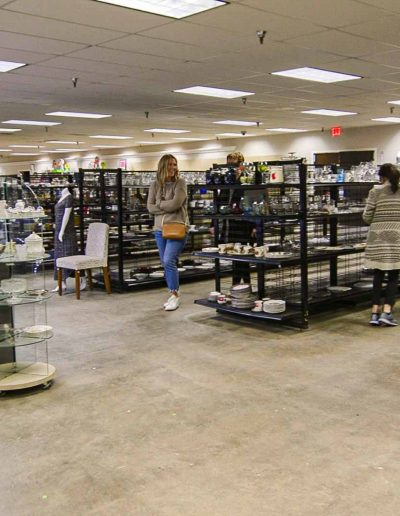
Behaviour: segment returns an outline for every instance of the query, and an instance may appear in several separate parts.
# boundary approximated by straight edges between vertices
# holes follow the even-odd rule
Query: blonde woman
[[[159,160],[156,180],[151,184],[148,197],[147,206],[149,212],[154,215],[154,232],[161,262],[164,268],[166,281],[170,296],[164,305],[164,310],[169,311],[176,310],[180,304],[179,279],[179,273],[177,269],[178,259],[185,245],[187,237],[183,240],[167,239],[163,238],[162,233],[162,226],[163,222],[182,222],[187,224],[187,188],[185,180],[179,177],[178,165],[175,157],[170,154],[166,154]]]

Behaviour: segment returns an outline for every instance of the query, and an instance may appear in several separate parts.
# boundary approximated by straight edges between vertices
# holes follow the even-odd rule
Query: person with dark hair
[[[179,176],[177,160],[172,154],[166,154],[159,160],[156,180],[151,184],[148,195],[147,206],[149,213],[154,214],[154,234],[159,253],[161,263],[164,267],[165,277],[170,296],[164,305],[164,310],[169,311],[176,310],[180,304],[179,279],[179,274],[177,267],[179,257],[184,248],[187,237],[181,240],[162,237],[162,226],[164,222],[180,222],[187,225],[188,221],[187,208],[187,186],[185,180]]]
[[[393,318],[392,311],[398,291],[398,284],[400,265],[400,191],[399,187],[400,173],[395,165],[387,163],[382,165],[379,170],[379,177],[382,184],[376,186],[370,190],[363,216],[364,221],[370,225],[365,253],[365,264],[367,268],[374,270],[373,283],[371,325],[392,326],[398,326],[397,321]],[[387,272],[387,285],[383,294],[383,282]],[[384,304],[381,310],[382,293]]]

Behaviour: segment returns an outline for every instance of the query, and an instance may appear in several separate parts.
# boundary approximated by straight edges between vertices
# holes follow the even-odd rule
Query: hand
[[[58,238],[60,242],[63,242],[63,233],[59,233]]]

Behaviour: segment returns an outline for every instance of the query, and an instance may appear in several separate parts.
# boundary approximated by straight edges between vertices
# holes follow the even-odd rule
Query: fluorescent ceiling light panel
[[[294,133],[301,132],[305,132],[308,130],[302,129],[283,128],[268,128],[270,129],[266,129],[266,131],[280,132],[285,133]]]
[[[271,73],[271,75],[275,75],[298,79],[317,82],[324,83],[333,83],[346,81],[351,80],[361,79],[363,77],[355,75],[347,74],[325,70],[309,67],[302,67],[304,68],[299,68],[274,72]]]
[[[46,115],[51,116],[69,117],[78,118],[100,119],[103,118],[111,117],[113,115],[105,114],[84,113],[78,112],[72,112],[58,111],[54,111],[56,112],[45,113]]]
[[[212,123],[217,124],[226,125],[243,126],[255,126],[262,125],[262,123],[258,122],[254,122],[235,120],[224,120],[220,121],[216,121]]]
[[[148,129],[144,130],[144,132],[157,133],[169,133],[174,134],[187,133],[192,132],[188,130],[174,129],[155,128],[153,129]]]
[[[219,98],[231,99],[241,97],[245,97],[256,94],[251,92],[235,90],[231,90],[218,88],[198,86],[195,86],[186,88],[172,91],[179,93],[183,93],[195,95],[207,96]]]
[[[152,0],[96,0],[100,2],[150,13],[156,14],[173,18],[180,19],[225,5],[227,2],[220,0]]]
[[[198,138],[192,137],[194,138],[186,137],[177,137],[172,139],[175,139],[173,140],[186,141],[206,141],[209,139],[207,138]]]
[[[9,155],[16,156],[36,156],[40,154],[38,153],[12,153]]]
[[[16,148],[35,148],[35,149],[39,148],[43,148],[43,146],[38,145],[34,145],[12,144],[13,145],[9,145],[9,147]]]
[[[0,152],[11,152],[11,149],[0,149]]]
[[[143,145],[160,145],[169,143],[171,142],[161,141],[140,141],[135,143]]]
[[[22,125],[43,126],[50,126],[61,125],[61,123],[59,122],[38,121],[29,120],[10,120],[1,122],[5,124]]]
[[[26,66],[26,64],[24,63],[20,63],[4,61],[0,61],[0,72],[7,72]]]
[[[16,129],[9,128],[11,129],[5,128],[0,128],[0,133],[7,133],[9,134],[14,133],[20,131],[22,130],[20,129],[18,129],[14,128]]]
[[[240,133],[220,133],[215,136],[232,137],[236,137],[251,136],[247,134],[246,135],[241,133]]]
[[[69,141],[54,140],[50,140],[45,142],[45,143],[50,144],[64,144],[68,145],[68,144],[72,145],[76,145],[85,143],[86,142],[74,141]]]
[[[391,104],[400,105],[400,100],[395,100],[397,101],[388,101],[387,103]]]
[[[396,123],[400,123],[400,118],[398,117],[381,117],[383,118],[378,118],[370,119],[374,121],[387,122]]]
[[[332,117],[342,116],[357,115],[357,113],[355,112],[351,112],[335,110],[323,109],[320,109],[316,110],[312,110],[302,111],[302,113],[308,114],[312,114],[326,116],[334,116]]]
[[[89,138],[106,139],[116,139],[123,140],[132,139],[134,138],[129,136],[107,135],[93,135],[88,137],[91,137]]]
[[[122,148],[126,146],[116,145],[103,145],[99,144],[101,145],[92,145],[93,148],[102,149],[107,149]]]

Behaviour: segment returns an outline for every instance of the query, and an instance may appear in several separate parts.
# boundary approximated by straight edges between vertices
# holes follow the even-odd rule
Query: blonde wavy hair
[[[178,163],[176,158],[174,155],[170,154],[164,154],[160,159],[158,164],[157,175],[157,181],[162,185],[164,185],[167,179],[168,175],[168,166],[171,159],[175,160],[176,163]],[[177,180],[179,176],[179,171],[178,168],[174,177],[173,176],[173,181]]]
[[[233,152],[229,154],[228,154],[226,159],[228,164],[231,163],[241,163],[245,161],[243,154],[241,152],[237,151],[238,152]]]

